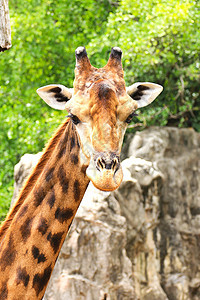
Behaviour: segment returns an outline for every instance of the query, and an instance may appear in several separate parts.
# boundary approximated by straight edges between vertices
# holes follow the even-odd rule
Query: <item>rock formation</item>
[[[73,223],[70,231],[63,246],[48,286],[44,300],[62,300],[66,299],[77,300],[168,300],[195,300],[200,299],[200,161],[200,135],[191,129],[159,128],[154,127],[135,134],[124,150],[123,157],[128,157],[122,162],[124,173],[124,179],[119,189],[111,193],[98,191],[90,184]],[[36,162],[40,154],[36,157],[30,156],[23,157],[15,169],[16,189],[20,188],[24,178]]]

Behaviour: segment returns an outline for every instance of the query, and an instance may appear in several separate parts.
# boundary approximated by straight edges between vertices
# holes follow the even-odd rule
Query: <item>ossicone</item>
[[[91,68],[91,65],[88,57],[87,54],[85,47],[81,46],[79,47],[75,50],[76,62],[76,68],[79,70],[84,71]]]
[[[122,64],[121,60],[122,56],[122,52],[121,48],[117,47],[113,47],[111,50],[111,51],[107,65],[103,68],[111,70],[113,69],[114,72],[118,72],[122,71]]]

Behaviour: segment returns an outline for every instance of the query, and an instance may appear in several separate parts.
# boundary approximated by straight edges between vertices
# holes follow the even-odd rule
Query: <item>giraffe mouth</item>
[[[100,190],[105,191],[113,191],[119,187],[121,183],[123,178],[123,174],[121,165],[119,162],[116,168],[105,168],[107,167],[98,168],[94,161],[92,160],[89,165],[86,171],[86,173],[88,177],[92,182],[94,186]]]

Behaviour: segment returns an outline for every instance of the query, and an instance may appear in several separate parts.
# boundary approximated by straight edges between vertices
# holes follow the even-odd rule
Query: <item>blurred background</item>
[[[24,153],[36,153],[42,150],[45,144],[56,128],[65,117],[66,113],[49,108],[36,94],[36,89],[44,85],[55,83],[60,83],[69,87],[73,85],[75,61],[74,51],[79,46],[85,46],[92,64],[96,67],[103,67],[107,61],[112,46],[119,46],[123,52],[123,64],[127,86],[137,81],[151,81],[164,86],[164,91],[152,105],[142,111],[131,123],[127,132],[138,131],[153,125],[162,126],[191,127],[200,133],[200,102],[199,91],[200,75],[199,71],[200,31],[200,1],[182,0],[142,0],[138,1],[128,0],[121,1],[103,0],[62,0],[25,0],[10,0],[9,4],[12,35],[12,48],[0,54],[0,200],[0,222],[4,219],[10,204],[13,191],[13,167]]]

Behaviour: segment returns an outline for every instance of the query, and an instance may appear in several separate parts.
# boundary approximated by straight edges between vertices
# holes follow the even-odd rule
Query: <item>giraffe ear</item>
[[[70,100],[73,94],[73,89],[65,87],[65,86],[57,84],[51,84],[53,85],[48,85],[40,88],[38,89],[37,90],[38,95],[51,107],[55,109],[62,110],[66,109],[65,108],[66,102]]]
[[[146,82],[138,82],[126,88],[126,91],[127,93],[132,99],[137,101],[138,107],[139,108],[144,107],[148,105],[152,102],[153,102],[156,97],[162,92],[163,88],[162,86],[154,83]]]

